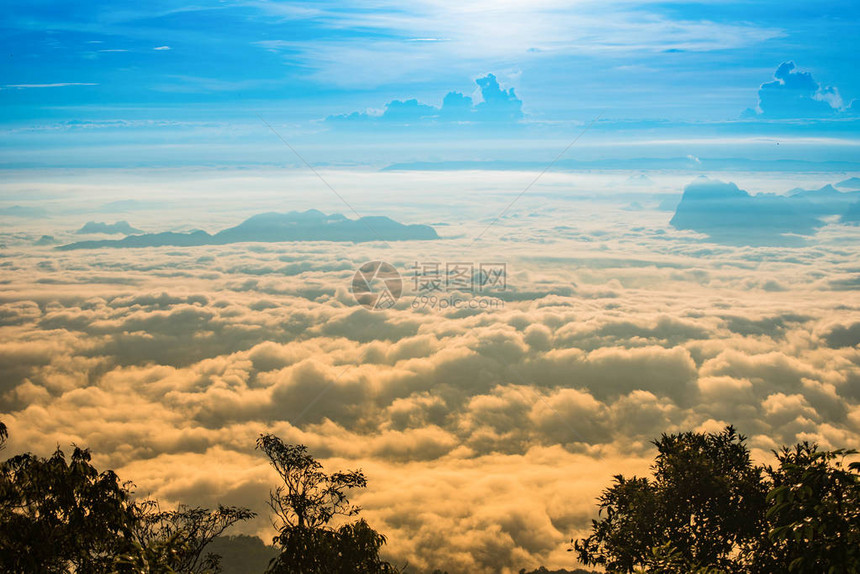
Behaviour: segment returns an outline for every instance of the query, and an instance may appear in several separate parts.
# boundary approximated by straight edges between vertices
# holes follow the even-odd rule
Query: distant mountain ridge
[[[258,242],[269,243],[299,241],[322,241],[355,242],[416,240],[431,240],[440,238],[434,228],[427,225],[405,225],[384,216],[363,217],[353,220],[339,214],[328,215],[313,209],[303,212],[276,213],[272,212],[255,215],[234,227],[223,230],[213,235],[199,230],[187,233],[167,232],[129,236],[118,240],[82,241],[56,247],[60,250],[111,248],[140,248],[145,247],[218,245],[243,242]]]
[[[853,203],[860,200],[860,192],[854,191],[841,192],[831,185],[827,185],[816,190],[794,190],[788,194],[790,198],[795,199],[806,200],[811,204],[804,207],[811,207],[821,215],[828,215],[843,214],[848,207]]]
[[[860,178],[856,177],[852,177],[842,181],[836,184],[836,188],[837,187],[853,190],[860,190]]]
[[[670,224],[677,229],[694,231],[708,234],[714,241],[749,245],[780,244],[791,240],[790,236],[810,235],[825,224],[821,217],[838,215],[843,223],[850,223],[860,197],[860,191],[842,192],[829,185],[816,190],[794,189],[786,196],[769,194],[751,195],[734,184],[700,177],[686,187]]]
[[[591,160],[561,159],[553,164],[553,169],[559,171],[577,171],[586,169],[635,171],[650,170],[677,170],[701,173],[705,171],[751,171],[774,172],[850,172],[860,170],[860,162],[835,160],[824,161],[775,159],[723,158],[695,158],[685,156],[667,158],[645,157],[622,159],[603,159]],[[442,171],[465,170],[523,171],[540,170],[546,167],[545,161],[500,160],[451,160],[447,161],[422,161],[393,163],[380,169],[383,171]],[[846,180],[847,185],[851,184],[851,180]]]

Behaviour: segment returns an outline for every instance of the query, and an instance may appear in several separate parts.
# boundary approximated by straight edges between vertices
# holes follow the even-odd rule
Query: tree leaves
[[[665,434],[653,444],[658,448],[653,480],[615,476],[612,484],[598,499],[601,519],[593,521],[591,535],[573,544],[582,562],[616,572],[680,573],[693,572],[757,573],[766,574],[779,571],[815,574],[823,572],[860,573],[860,488],[857,475],[860,463],[851,462],[846,470],[841,460],[855,451],[819,452],[814,444],[802,443],[777,453],[778,469],[753,465],[743,436],[728,427],[720,433],[695,433]]]
[[[56,573],[101,574],[108,572],[119,574],[203,574],[217,570],[217,556],[201,556],[205,545],[231,525],[255,515],[247,509],[221,506],[213,511],[180,505],[176,510],[161,512],[156,501],[135,502],[132,498],[131,483],[122,483],[112,470],[100,472],[91,463],[89,450],[74,447],[70,459],[59,447],[49,459],[25,453],[0,463],[0,572],[52,574]],[[0,437],[5,438],[5,426],[1,426]]]
[[[360,511],[359,507],[348,504],[347,491],[354,488],[365,488],[367,483],[366,478],[360,470],[333,473],[329,475],[323,472],[321,464],[308,454],[306,446],[285,444],[276,436],[269,434],[258,437],[257,448],[265,453],[284,484],[271,491],[269,504],[276,516],[276,528],[280,530],[288,526],[315,528],[327,525],[336,516],[354,516]]]
[[[851,463],[846,470],[842,461],[845,456],[856,454],[853,450],[819,451],[815,445],[805,442],[776,453],[779,467],[769,471],[774,487],[768,495],[772,505],[766,514],[771,524],[769,539],[775,544],[775,552],[783,557],[789,572],[810,573],[827,572],[835,567],[838,572],[860,572],[860,480],[857,463]]]
[[[288,445],[272,434],[266,434],[257,439],[257,448],[264,452],[284,483],[271,491],[269,504],[275,514],[279,535],[273,540],[282,552],[270,564],[268,574],[351,574],[358,572],[365,574],[397,574],[397,568],[379,558],[379,550],[385,542],[385,537],[373,530],[363,519],[334,528],[330,523],[335,516],[354,517],[361,509],[349,503],[348,492],[355,488],[366,488],[367,479],[360,470],[335,472],[329,475],[322,471],[322,465],[311,456],[304,445]]]
[[[117,549],[128,548],[134,522],[129,490],[112,471],[100,472],[91,465],[89,451],[75,447],[69,462],[60,448],[47,460],[27,453],[12,458],[0,464],[0,570],[14,572],[64,572],[71,565],[77,573],[101,573],[107,571]]]

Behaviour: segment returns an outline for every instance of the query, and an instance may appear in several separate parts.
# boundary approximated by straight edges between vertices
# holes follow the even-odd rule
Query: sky
[[[4,54],[0,92],[4,166],[128,166],[132,157],[140,165],[281,164],[298,161],[281,147],[261,118],[310,154],[315,163],[383,165],[386,161],[416,161],[432,154],[446,161],[463,155],[462,142],[471,142],[475,160],[512,160],[516,155],[498,142],[526,142],[542,162],[596,117],[592,142],[697,140],[696,150],[723,157],[739,139],[761,138],[754,146],[757,154],[771,154],[777,138],[790,148],[786,156],[815,154],[808,138],[826,139],[856,163],[856,139],[860,84],[855,69],[857,3],[851,2],[636,2],[600,2],[411,2],[220,2],[200,5],[162,1],[146,4],[115,2],[27,2],[6,7],[0,25]],[[642,149],[594,152],[601,157],[635,157]],[[50,148],[50,161],[39,155]],[[95,153],[77,153],[84,146]]]
[[[856,2],[650,2],[622,1],[214,2],[209,4],[38,1],[5,5],[0,22],[0,417],[11,433],[4,456],[29,450],[44,456],[73,444],[92,448],[95,464],[135,483],[136,493],[172,503],[248,505],[262,516],[233,530],[272,539],[265,501],[277,478],[253,443],[261,432],[306,445],[328,471],[362,467],[369,487],[354,495],[370,525],[388,537],[383,556],[419,574],[513,574],[522,568],[578,568],[567,541],[588,533],[598,496],[616,474],[647,475],[660,432],[717,431],[731,423],[746,436],[756,462],[772,462],[772,449],[806,439],[828,448],[860,448],[860,230],[847,208],[860,212],[860,89]],[[217,233],[257,215],[310,210],[433,226],[439,240],[305,241],[56,249],[77,242],[122,240],[125,233]],[[505,284],[485,291],[460,285],[433,293],[420,289],[416,272],[436,266],[505,268]],[[402,277],[402,293],[391,308],[366,308],[353,293],[356,272],[372,261],[387,261]]]

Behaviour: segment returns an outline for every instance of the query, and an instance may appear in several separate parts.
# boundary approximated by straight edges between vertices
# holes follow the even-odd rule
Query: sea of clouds
[[[679,194],[692,175],[664,173],[628,181],[627,174],[549,174],[493,223],[537,174],[513,172],[385,173],[334,171],[324,174],[349,207],[311,175],[279,171],[169,172],[15,173],[0,186],[2,206],[39,207],[41,215],[2,218],[0,261],[0,415],[11,431],[6,456],[26,449],[44,455],[73,443],[91,448],[97,465],[135,483],[137,494],[174,502],[248,505],[262,514],[243,531],[271,538],[264,500],[276,477],[252,445],[262,431],[305,445],[330,469],[363,468],[370,486],[355,497],[372,526],[387,536],[386,556],[420,571],[436,568],[473,573],[511,572],[538,566],[575,567],[565,542],[585,532],[596,513],[595,498],[615,474],[646,474],[654,453],[649,442],[663,432],[718,429],[731,422],[747,437],[758,461],[769,462],[771,449],[804,439],[829,447],[860,447],[860,230],[832,222],[801,247],[723,246],[667,225],[673,213],[659,207]],[[52,246],[81,239],[73,233],[88,221],[125,221],[148,232],[222,229],[256,213],[313,208],[349,215],[387,215],[401,222],[433,224],[443,239],[433,242],[248,244],[59,252]],[[411,271],[416,262],[505,263],[507,274],[502,307],[415,309]],[[349,289],[355,269],[369,260],[387,260],[403,274],[405,293],[393,310],[369,310],[357,305]],[[796,186],[821,187],[839,175],[720,175],[752,192],[782,192]]]

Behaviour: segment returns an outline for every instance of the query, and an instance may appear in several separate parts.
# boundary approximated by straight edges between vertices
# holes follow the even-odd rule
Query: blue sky
[[[594,140],[631,137],[674,141],[686,138],[772,136],[857,141],[860,82],[856,68],[858,8],[857,2],[760,2],[514,1],[324,2],[224,1],[196,5],[162,0],[148,3],[39,1],[6,5],[0,26],[5,60],[0,77],[0,126],[6,132],[0,158],[3,166],[100,163],[112,158],[117,165],[132,157],[165,161],[164,145],[185,146],[169,155],[191,163],[259,158],[258,147],[276,144],[257,114],[313,152],[315,161],[351,161],[349,146],[421,141],[404,159],[456,156],[451,129],[465,139],[508,138],[546,141],[547,151],[601,113]],[[86,155],[79,149],[105,146],[115,151]],[[857,157],[852,144],[838,154]],[[459,111],[442,100],[450,94]],[[53,160],[36,157],[48,149]],[[490,77],[499,85],[479,86]]]

